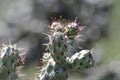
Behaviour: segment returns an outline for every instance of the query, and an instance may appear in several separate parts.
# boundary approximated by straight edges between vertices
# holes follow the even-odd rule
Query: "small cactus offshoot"
[[[47,61],[47,64],[42,67],[44,68],[42,68],[40,73],[37,79],[38,80],[68,80],[68,70],[72,69],[76,70],[78,69],[82,71],[92,66],[93,66],[94,62],[94,61],[90,52],[90,50],[81,50],[77,52],[76,47],[77,49],[76,41],[74,39],[75,35],[76,37],[80,31],[84,28],[86,27],[81,26],[77,23],[76,22],[76,21],[69,23],[63,24],[62,21],[55,21],[57,22],[53,22],[51,26],[50,25],[51,33],[52,34],[48,35],[49,39],[49,42],[47,46],[48,47],[50,52],[49,53],[45,53],[42,60],[46,63]]]

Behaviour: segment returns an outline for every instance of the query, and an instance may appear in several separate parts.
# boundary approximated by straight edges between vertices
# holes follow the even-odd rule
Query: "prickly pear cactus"
[[[50,25],[51,33],[52,34],[48,35],[49,39],[48,47],[50,52],[51,53],[49,53],[44,54],[43,59],[43,61],[47,61],[47,65],[43,67],[37,79],[35,80],[68,80],[68,70],[72,69],[77,70],[77,69],[82,70],[84,70],[92,66],[93,66],[94,62],[94,61],[91,54],[90,55],[90,50],[80,50],[79,52],[75,52],[77,51],[76,48],[77,48],[76,43],[74,39],[75,35],[76,37],[79,31],[80,32],[84,27],[81,26],[75,22],[68,23],[63,25],[61,21],[56,21],[58,22],[53,22],[51,26]],[[45,55],[47,54],[47,56]]]
[[[15,67],[16,69],[16,63],[18,59],[19,58],[17,48],[16,50],[15,46],[11,45],[4,45],[2,49],[1,48],[0,57],[0,80],[16,80],[17,76],[16,71]]]

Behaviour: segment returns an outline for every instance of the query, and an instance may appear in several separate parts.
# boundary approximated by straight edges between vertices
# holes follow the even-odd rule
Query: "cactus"
[[[4,45],[2,49],[1,48],[0,57],[0,80],[16,80],[17,79],[16,68],[16,63],[19,58],[18,53],[18,51],[14,45]]]
[[[44,68],[42,68],[40,73],[37,79],[35,80],[68,80],[68,70],[72,69],[77,70],[77,69],[82,70],[84,70],[92,66],[93,66],[94,62],[94,61],[91,54],[90,55],[90,50],[81,50],[78,52],[76,52],[76,47],[77,49],[76,43],[74,39],[74,37],[78,35],[78,33],[84,28],[82,27],[81,27],[75,22],[68,23],[64,25],[61,21],[55,21],[57,22],[53,22],[51,26],[50,25],[51,33],[49,36],[48,34],[49,40],[48,46],[50,53],[45,53],[43,57],[43,61],[47,62],[47,64],[42,67]]]
[[[91,53],[90,55],[90,50],[81,50],[80,52],[76,53],[70,58],[68,59],[69,67],[72,69],[77,69],[84,70],[93,65],[94,60],[93,59]]]

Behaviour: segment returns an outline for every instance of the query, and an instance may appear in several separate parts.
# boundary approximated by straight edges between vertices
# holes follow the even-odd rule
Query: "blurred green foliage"
[[[103,62],[106,62],[104,63],[109,62],[115,60],[120,59],[120,51],[119,53],[120,49],[120,26],[119,28],[120,22],[120,8],[119,10],[120,7],[119,2],[120,4],[120,0],[115,0],[114,4],[112,8],[109,13],[109,18],[110,22],[109,23],[110,27],[109,25],[109,36],[106,40],[102,40],[97,44],[100,45],[104,48],[102,49],[104,49]]]

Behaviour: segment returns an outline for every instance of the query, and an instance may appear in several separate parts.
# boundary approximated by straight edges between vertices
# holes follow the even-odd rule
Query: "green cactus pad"
[[[92,61],[90,56],[91,54],[90,55],[90,50],[83,50],[79,52],[74,54],[69,60],[68,58],[68,62],[71,69],[77,69],[84,70],[92,66],[93,66],[93,61]]]

